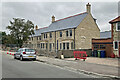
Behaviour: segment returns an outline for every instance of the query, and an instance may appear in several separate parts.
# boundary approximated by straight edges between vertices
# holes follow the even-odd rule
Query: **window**
[[[72,36],[72,30],[70,30],[70,36]]]
[[[44,34],[44,39],[47,38],[47,34],[48,33]]]
[[[104,45],[100,45],[100,49],[105,49],[107,47]]]
[[[54,48],[54,44],[53,42],[53,46]]]
[[[43,44],[43,49],[44,47],[44,42]]]
[[[62,48],[62,44],[60,42],[60,51]]]
[[[38,41],[38,36],[37,39]]]
[[[99,45],[94,45],[94,49],[99,49]]]
[[[41,44],[41,49],[42,47],[42,42]]]
[[[117,50],[118,48],[118,43],[119,45],[118,41],[114,41],[114,50]]]
[[[120,31],[120,22],[118,22],[116,28],[117,31]]]
[[[46,43],[46,48],[47,50],[48,43]]]
[[[67,49],[69,49],[69,43],[67,43]]]
[[[52,32],[50,32],[50,38],[52,38]]]
[[[40,48],[40,44],[37,44],[37,47]]]
[[[47,37],[47,32],[46,34],[46,39]]]
[[[71,42],[71,49],[73,49],[73,42]]]
[[[45,33],[44,35],[44,40],[45,38]]]
[[[51,52],[51,42],[49,45],[49,49]]]
[[[39,40],[41,40],[41,36],[39,36]]]
[[[60,31],[60,37],[62,37],[62,31]]]
[[[65,50],[65,43],[63,43],[63,50]]]
[[[68,31],[66,31],[66,35],[68,38]]]

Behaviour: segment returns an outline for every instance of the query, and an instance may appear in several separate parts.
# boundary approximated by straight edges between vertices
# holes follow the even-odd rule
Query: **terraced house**
[[[86,6],[86,12],[85,12],[75,15],[64,18],[63,19],[55,20],[55,18],[56,17],[52,16],[52,20],[50,25],[47,27],[43,27],[45,28],[38,29],[37,25],[35,31],[35,35],[31,36],[29,40],[28,39],[28,44],[32,46],[31,47],[36,49],[38,50],[52,52],[57,52],[59,50],[68,50],[85,49],[92,49],[92,38],[99,38],[100,36],[100,30],[97,25],[96,23],[96,19],[94,19],[91,13],[91,5],[88,3]]]

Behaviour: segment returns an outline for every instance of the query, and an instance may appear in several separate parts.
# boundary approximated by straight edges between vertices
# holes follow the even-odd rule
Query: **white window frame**
[[[119,31],[120,31],[120,30],[118,30],[118,21],[116,24],[116,31]],[[119,23],[120,23],[120,22],[119,21]]]
[[[119,41],[113,41],[113,46],[114,50],[116,50],[118,50],[119,48]],[[115,42],[117,42],[118,46],[118,48],[116,49],[115,48]]]

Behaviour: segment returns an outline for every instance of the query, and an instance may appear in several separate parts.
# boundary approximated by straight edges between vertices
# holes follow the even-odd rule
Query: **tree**
[[[7,42],[7,37],[6,39],[7,36],[5,32],[2,32],[2,36],[1,34],[2,38],[2,42],[1,43],[5,45]]]
[[[26,21],[25,19],[17,18],[13,18],[13,21],[10,21],[10,26],[6,26],[8,27],[6,28],[10,30],[10,36],[11,34],[14,38],[15,40],[16,38],[16,41],[20,48],[22,46],[24,42],[26,42],[29,37],[29,36],[34,34],[34,23],[33,25],[32,21],[28,20]]]

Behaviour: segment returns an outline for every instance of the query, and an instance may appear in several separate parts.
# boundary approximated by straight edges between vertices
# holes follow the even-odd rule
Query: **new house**
[[[39,50],[43,51],[52,52],[56,52],[60,50],[68,50],[85,49],[92,49],[92,38],[94,38],[98,39],[100,36],[100,28],[99,30],[98,26],[96,22],[96,19],[94,18],[93,17],[91,13],[91,5],[88,3],[86,6],[86,12],[85,12],[71,16],[62,19],[56,20],[55,17],[56,16],[52,16],[51,24],[47,27],[42,28],[38,29],[38,26],[36,26],[35,33],[35,35],[30,36],[30,39],[28,41],[29,47]]]

